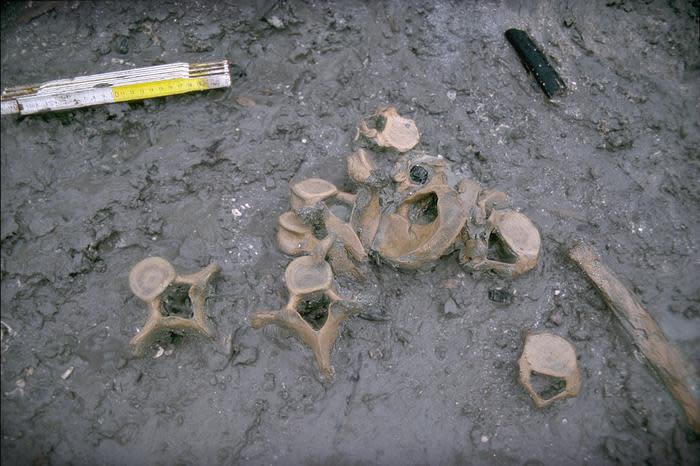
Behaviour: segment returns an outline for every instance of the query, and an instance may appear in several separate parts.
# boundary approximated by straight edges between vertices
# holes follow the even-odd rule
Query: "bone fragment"
[[[644,356],[653,370],[657,373],[669,391],[685,412],[691,427],[696,433],[700,433],[700,403],[689,387],[694,370],[678,350],[668,339],[653,317],[643,308],[637,297],[630,292],[610,269],[603,264],[599,255],[589,244],[579,243],[570,248],[569,256],[586,274],[599,291],[606,302]]]

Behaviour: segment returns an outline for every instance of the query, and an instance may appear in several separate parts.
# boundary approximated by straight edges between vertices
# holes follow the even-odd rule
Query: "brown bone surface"
[[[563,338],[549,333],[530,333],[526,335],[524,350],[519,360],[520,376],[520,381],[532,398],[537,407],[542,408],[559,399],[577,396],[581,383],[575,350],[572,344]],[[563,391],[547,399],[543,399],[532,386],[531,379],[533,372],[539,374],[564,380],[566,385]]]
[[[684,410],[691,427],[696,433],[700,433],[700,403],[691,389],[695,375],[693,365],[686,361],[678,349],[670,342],[661,328],[650,314],[644,309],[636,296],[630,292],[611,270],[603,263],[599,254],[589,244],[579,243],[570,249],[569,256],[585,273],[601,294],[608,305],[644,356],[651,367],[659,376],[671,394]]]
[[[482,236],[475,238],[467,245],[465,265],[475,270],[491,270],[508,276],[515,277],[535,267],[538,261],[541,244],[539,232],[530,219],[518,212],[510,210],[492,210],[486,222],[486,229]],[[490,257],[489,252],[491,246],[505,250],[495,257]],[[491,245],[494,241],[497,245]]]
[[[210,338],[214,338],[214,333],[206,323],[204,309],[206,294],[206,289],[210,280],[215,273],[219,271],[219,265],[211,264],[197,273],[186,275],[178,275],[172,265],[165,259],[158,257],[151,257],[141,261],[132,268],[129,275],[130,288],[137,297],[147,303],[149,310],[149,316],[144,326],[138,334],[132,338],[130,345],[135,355],[142,355],[148,346],[164,332],[169,331],[177,333],[189,332],[203,335]],[[164,315],[162,298],[170,285],[182,285],[189,286],[188,295],[191,303],[192,317],[183,317],[175,315]]]
[[[339,328],[343,321],[360,310],[357,304],[340,297],[333,288],[333,276],[330,265],[324,259],[332,243],[327,240],[318,244],[311,256],[304,256],[294,259],[288,266],[285,272],[285,281],[290,295],[287,303],[281,310],[255,313],[250,317],[251,326],[256,329],[272,324],[291,330],[304,343],[311,348],[322,373],[328,380],[332,379],[334,372],[331,360],[331,352],[338,334]],[[298,308],[304,298],[317,296],[320,294],[329,300],[325,321],[320,328],[316,329],[302,317]]]
[[[361,121],[359,129],[360,133],[373,141],[380,147],[394,149],[401,153],[406,152],[414,148],[418,143],[420,139],[419,132],[414,121],[400,116],[394,107],[388,106],[389,107],[378,108],[372,116],[366,120]],[[371,120],[375,123],[373,129],[368,125],[367,120]]]
[[[417,151],[410,151],[419,143],[419,132],[414,122],[399,115],[394,107],[383,107],[359,124],[358,132],[375,144],[370,148],[359,148],[347,158],[347,174],[356,187],[356,193],[344,192],[333,184],[320,178],[308,178],[291,184],[290,210],[279,216],[276,240],[280,249],[293,256],[312,255],[297,259],[288,266],[286,276],[290,302],[280,311],[255,314],[250,321],[256,328],[271,323],[293,329],[313,350],[324,374],[331,374],[329,358],[330,347],[336,336],[338,323],[352,313],[331,311],[338,308],[337,296],[331,288],[333,274],[362,281],[369,255],[402,269],[416,269],[432,265],[442,256],[458,251],[461,264],[473,270],[493,271],[513,278],[537,266],[541,246],[539,231],[526,216],[513,210],[502,209],[507,197],[502,192],[485,190],[477,181],[457,178],[441,156],[436,157]],[[327,329],[313,330],[296,309],[302,297],[316,293],[327,293],[331,302]],[[369,152],[376,146],[394,149],[402,154],[392,162],[392,152],[385,152],[376,164]],[[318,255],[319,248],[323,249],[322,257]]]

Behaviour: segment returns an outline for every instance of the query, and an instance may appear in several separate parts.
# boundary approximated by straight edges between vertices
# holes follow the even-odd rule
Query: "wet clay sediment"
[[[163,63],[229,60],[232,64],[232,88],[29,117],[2,119],[0,133],[1,459],[3,464],[136,464],[140,463],[225,464],[355,463],[370,464],[693,464],[700,452],[683,412],[661,382],[635,355],[635,348],[598,293],[566,256],[566,247],[579,237],[592,244],[688,360],[700,367],[697,252],[700,229],[698,86],[697,10],[691,2],[429,2],[287,3],[61,2],[4,3],[1,17],[1,87]],[[363,148],[376,168],[391,173],[399,155],[356,132],[360,120],[389,105],[418,126],[420,141],[412,150],[443,158],[455,176],[508,194],[508,205],[531,220],[541,234],[540,256],[534,268],[516,278],[466,269],[458,248],[418,270],[398,268],[369,254],[366,263],[350,258],[367,283],[355,282],[353,272],[337,278],[337,295],[362,301],[360,312],[342,325],[332,351],[335,382],[325,385],[310,350],[290,332],[272,325],[256,332],[246,319],[257,309],[282,309],[290,296],[282,278],[292,258],[276,246],[278,217],[289,210],[290,186],[309,178],[325,179],[341,192],[358,194],[357,179],[380,187],[361,170],[350,180],[347,156]],[[128,343],[146,319],[146,305],[131,292],[127,278],[132,267],[149,255],[166,258],[178,272],[195,272],[214,262],[222,267],[205,308],[207,324],[232,338],[226,348],[202,338],[174,337],[146,350],[145,357],[133,358]],[[518,381],[518,360],[523,350],[523,330],[548,331],[574,343],[582,384],[578,395],[538,409]],[[503,32],[512,28],[527,31],[566,83],[567,95],[550,101],[526,72]],[[300,309],[317,327],[325,300],[310,295]],[[337,200],[328,208],[344,223],[346,203]],[[331,267],[342,251],[334,245],[326,258]],[[484,196],[482,205],[498,207],[501,198]],[[408,179],[422,180],[426,173],[408,168]],[[170,312],[186,309],[177,292]],[[496,243],[489,255],[508,258]],[[358,234],[361,244],[376,233]],[[432,195],[416,204],[430,206]]]

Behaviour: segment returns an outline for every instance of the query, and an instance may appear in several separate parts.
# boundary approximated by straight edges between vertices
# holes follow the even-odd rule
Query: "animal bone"
[[[289,211],[280,215],[278,218],[277,243],[280,249],[287,254],[295,256],[305,253],[310,254],[313,249],[317,244],[319,240],[315,238],[311,228],[303,222],[301,218],[294,212]]]
[[[420,137],[419,132],[414,121],[400,116],[393,106],[378,108],[372,116],[360,122],[359,131],[360,133],[371,140],[380,147],[394,149],[401,153],[406,152],[412,149],[418,144]],[[366,122],[370,120],[374,121],[374,127],[370,127]]]
[[[376,168],[375,167],[369,155],[365,150],[359,149],[358,151],[347,157],[347,169],[349,177],[356,183],[366,183]]]
[[[333,184],[317,178],[309,178],[295,184],[291,188],[292,194],[290,203],[295,212],[284,214],[279,218],[278,242],[282,250],[291,253],[310,252],[318,240],[313,236],[313,229],[322,225],[327,234],[332,235],[342,244],[344,250],[334,249],[331,253],[332,262],[339,264],[344,264],[344,268],[355,268],[340,256],[350,253],[355,260],[362,262],[367,261],[367,254],[359,238],[350,224],[343,221],[331,211],[326,203],[333,202],[353,206],[357,196],[337,190]]]
[[[605,301],[646,358],[647,362],[659,376],[671,394],[684,410],[690,425],[696,433],[700,433],[700,403],[691,389],[695,375],[692,365],[686,361],[679,351],[668,339],[663,331],[654,319],[642,306],[636,296],[631,293],[617,277],[602,261],[600,256],[591,246],[584,243],[579,243],[570,249],[569,256],[585,273],[602,295]]]
[[[137,297],[146,302],[150,302],[162,294],[165,290],[175,279],[177,274],[173,266],[165,259],[158,257],[152,257],[143,260],[134,266],[129,275],[129,282],[131,290]]]
[[[285,272],[285,279],[289,294],[288,302],[283,308],[277,311],[253,313],[250,318],[250,323],[253,328],[258,329],[270,324],[274,324],[293,331],[301,341],[311,348],[321,371],[328,380],[332,380],[334,373],[330,355],[340,327],[343,321],[360,310],[357,303],[343,299],[333,289],[331,268],[324,259],[333,241],[331,236],[324,241],[320,242],[311,256],[304,256],[296,259],[289,264]],[[311,297],[318,299],[319,294],[329,300],[325,323],[317,330],[303,318],[299,311],[299,307],[303,299]]]
[[[466,240],[466,246],[460,259],[465,265],[475,270],[491,270],[511,277],[515,277],[529,271],[537,265],[541,244],[540,236],[538,230],[529,218],[518,212],[510,210],[492,210],[487,222],[487,226],[484,232]]]
[[[308,178],[291,186],[292,195],[290,199],[290,204],[295,211],[306,207],[311,207],[319,202],[336,195],[339,190],[331,183],[318,178]]]
[[[538,408],[544,407],[559,399],[577,396],[581,383],[580,374],[577,364],[575,349],[571,343],[561,337],[546,332],[544,333],[530,333],[526,334],[524,349],[519,361],[520,375],[520,381],[532,398]],[[542,398],[531,384],[531,379],[533,372],[543,375],[565,380],[565,388],[557,394],[546,399]]]
[[[211,264],[197,273],[186,275],[178,275],[168,261],[159,257],[151,257],[141,261],[132,268],[129,275],[129,281],[132,292],[140,299],[148,304],[149,316],[144,326],[138,334],[132,338],[130,345],[135,356],[142,355],[146,348],[165,331],[169,331],[177,333],[190,332],[203,335],[209,338],[214,338],[214,334],[205,321],[204,309],[207,286],[213,275],[221,269],[215,264]],[[191,303],[192,317],[183,317],[175,315],[167,315],[163,308],[163,298],[166,291],[172,285],[189,285],[188,294]]]
[[[460,249],[460,262],[473,269],[494,270],[514,277],[534,267],[539,257],[540,239],[538,230],[527,217],[515,211],[499,210],[505,201],[505,193],[484,190],[478,182],[466,179],[456,180],[444,159],[417,152],[404,154],[395,162],[393,172],[388,173],[387,164],[376,166],[367,150],[359,149],[347,157],[347,174],[357,186],[356,194],[341,191],[333,183],[317,178],[306,179],[291,185],[291,211],[280,215],[278,222],[277,241],[281,250],[290,255],[309,254],[314,257],[302,257],[290,263],[285,274],[291,299],[281,311],[254,314],[250,323],[257,328],[272,323],[291,328],[312,348],[324,374],[331,374],[326,335],[331,331],[334,341],[337,330],[336,320],[350,314],[331,312],[331,308],[340,306],[331,287],[332,274],[343,274],[357,281],[363,280],[369,253],[397,267],[413,269],[428,265],[456,249]],[[394,107],[384,107],[360,123],[359,132],[380,146],[407,152],[419,143],[419,134],[414,122],[399,115]],[[320,293],[329,299],[329,320],[332,330],[313,330],[296,309],[303,298]],[[506,252],[506,260],[490,257],[489,242],[492,236]],[[338,211],[349,208],[349,217]],[[322,257],[315,251],[323,246]]]
[[[445,185],[439,186],[428,186],[407,197],[398,207],[397,212],[383,216],[373,243],[373,248],[385,259],[395,265],[405,268],[417,268],[433,261],[445,254],[454,243],[466,222],[467,212],[462,203],[458,193],[453,189]],[[424,224],[420,217],[424,211],[435,210],[435,219]]]

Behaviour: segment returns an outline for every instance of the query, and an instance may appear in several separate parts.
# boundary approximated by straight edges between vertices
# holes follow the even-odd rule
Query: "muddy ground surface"
[[[2,460],[8,464],[428,464],[524,464],[697,463],[700,448],[679,407],[649,370],[595,290],[565,257],[566,248],[577,238],[591,240],[696,367],[700,364],[700,304],[698,246],[700,236],[699,73],[697,3],[681,1],[593,1],[496,4],[367,2],[253,4],[96,2],[4,3],[2,18],[2,86],[179,61],[231,60],[235,84],[229,89],[36,116],[2,118],[2,357]],[[344,325],[333,354],[335,382],[323,384],[309,350],[283,331],[252,331],[246,319],[253,310],[279,308],[287,299],[282,275],[290,259],[275,248],[276,217],[288,208],[288,182],[319,175],[349,190],[344,159],[352,150],[357,120],[383,103],[416,120],[422,134],[421,149],[445,157],[457,173],[509,193],[511,203],[533,219],[543,235],[543,253],[537,269],[514,281],[465,271],[452,254],[427,271],[404,272],[373,264],[365,292],[377,298],[369,319],[353,318]],[[214,261],[222,266],[206,308],[211,324],[233,340],[230,351],[204,338],[174,338],[141,358],[130,357],[127,344],[146,319],[146,308],[129,290],[127,275],[134,264],[150,254],[165,257],[186,274]],[[580,395],[538,411],[517,381],[517,367],[525,331],[547,329],[574,341],[583,379]],[[545,50],[570,88],[565,98],[549,102],[524,70],[503,34],[510,26],[526,29]],[[511,302],[490,301],[489,290],[508,290]]]

